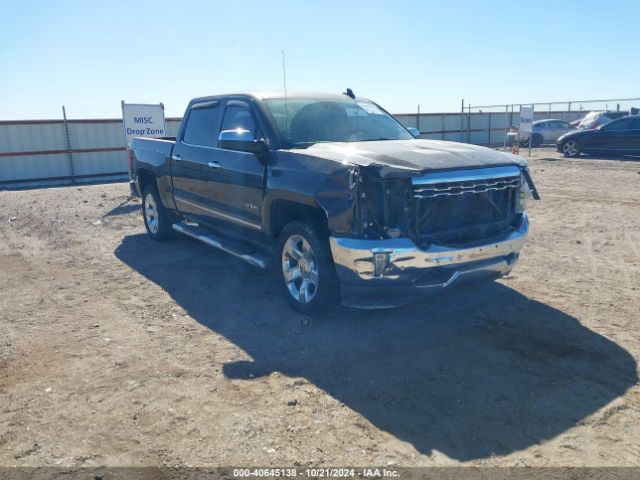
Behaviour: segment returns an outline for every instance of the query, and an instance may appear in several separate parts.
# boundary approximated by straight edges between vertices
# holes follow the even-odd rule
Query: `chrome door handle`
[[[175,161],[182,161],[182,157],[179,155],[172,155],[172,159]]]
[[[209,162],[208,165],[211,168],[216,168],[214,169],[220,168],[220,164],[219,163],[214,161],[215,162]]]

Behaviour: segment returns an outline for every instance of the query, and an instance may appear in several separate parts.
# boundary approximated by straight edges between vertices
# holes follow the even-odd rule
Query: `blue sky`
[[[638,28],[640,0],[579,1],[375,1],[181,1],[19,1],[4,6],[0,19],[0,118],[30,118],[59,117],[61,104],[67,105],[71,117],[119,116],[121,98],[131,102],[164,102],[168,115],[181,115],[190,97],[241,90],[280,90],[282,86],[281,50],[286,54],[288,89],[292,91],[314,90],[336,92],[351,86],[357,94],[376,100],[392,112],[414,112],[418,103],[423,111],[458,111],[461,98],[473,104],[483,104],[640,96],[640,74]]]

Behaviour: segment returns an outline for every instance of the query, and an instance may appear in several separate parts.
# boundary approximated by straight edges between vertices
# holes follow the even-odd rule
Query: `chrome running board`
[[[176,223],[172,225],[173,229],[183,234],[200,241],[208,245],[223,251],[243,260],[250,264],[263,270],[266,269],[269,263],[269,258],[265,255],[257,253],[246,253],[235,247],[228,244],[224,244],[222,240],[216,237],[211,233],[191,224],[181,223]]]

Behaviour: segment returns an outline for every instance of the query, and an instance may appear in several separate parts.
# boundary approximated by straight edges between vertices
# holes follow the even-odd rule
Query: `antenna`
[[[283,75],[284,97],[284,108],[285,126],[285,130],[288,130],[288,120],[287,115],[288,117],[287,108],[287,91],[286,76],[285,53],[283,49],[282,52],[282,65]]]

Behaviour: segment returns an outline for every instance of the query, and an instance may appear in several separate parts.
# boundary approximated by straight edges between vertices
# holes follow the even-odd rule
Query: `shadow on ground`
[[[185,238],[158,245],[142,235],[125,237],[115,253],[119,259],[164,289],[197,321],[225,337],[248,353],[254,360],[224,364],[223,373],[230,378],[247,380],[276,371],[291,377],[303,377],[366,418],[377,427],[411,444],[423,454],[435,449],[457,460],[472,460],[523,449],[561,433],[616,398],[637,382],[635,361],[624,349],[581,325],[575,318],[497,283],[456,292],[449,292],[420,305],[385,311],[364,311],[341,309],[324,318],[308,321],[290,310],[281,297],[273,273],[260,272],[238,260]]]
[[[115,207],[104,215],[104,217],[124,215],[137,211],[141,209],[141,204],[137,200],[131,197],[125,201]]]

